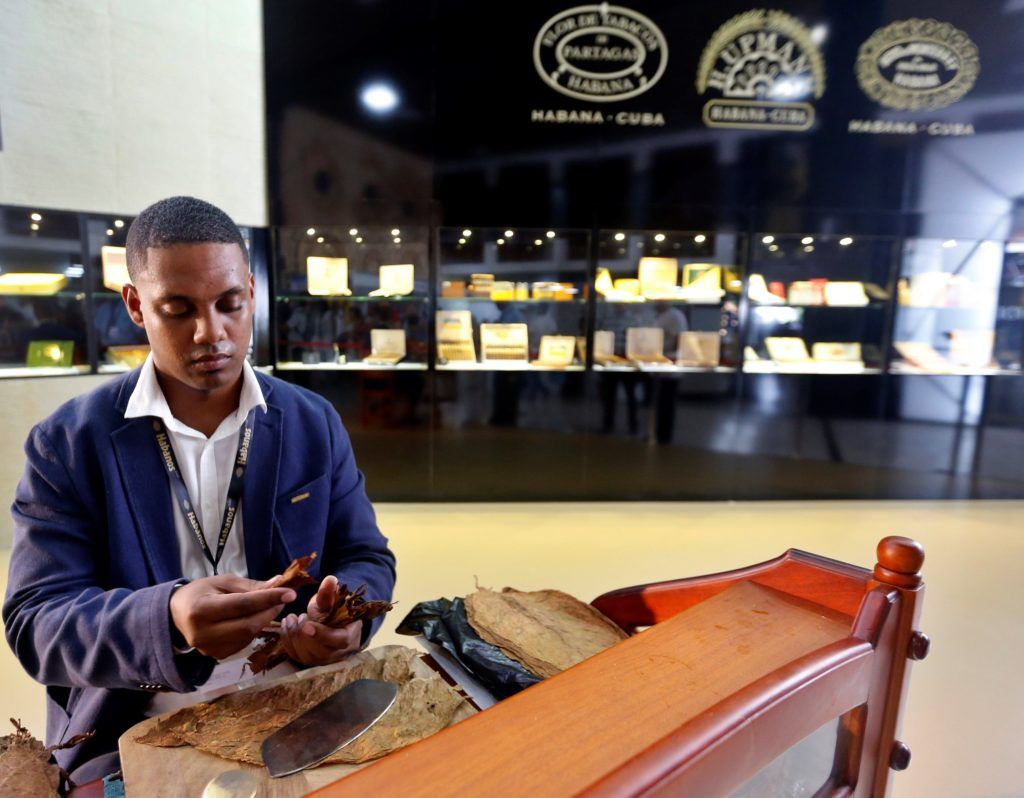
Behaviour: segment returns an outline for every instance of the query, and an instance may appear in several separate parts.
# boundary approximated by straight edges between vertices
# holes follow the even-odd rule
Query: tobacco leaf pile
[[[391,610],[393,604],[382,600],[369,600],[365,598],[366,586],[362,585],[354,591],[349,591],[348,586],[341,584],[333,605],[327,617],[319,622],[333,628],[340,628],[358,620],[371,620]],[[254,650],[248,659],[249,669],[255,674],[266,671],[287,660],[288,656],[278,629],[267,629],[260,635],[264,642]],[[316,584],[316,580],[305,571],[315,558],[316,553],[294,560],[285,571],[282,579],[276,586],[296,589],[305,585]]]
[[[448,726],[465,700],[423,663],[415,650],[399,646],[389,646],[370,652],[360,652],[337,664],[310,670],[270,685],[230,694],[214,702],[200,704],[180,710],[162,719],[136,742],[162,747],[190,746],[229,760],[263,766],[259,748],[266,737],[352,681],[365,678],[380,679],[398,684],[399,690],[395,703],[379,721],[358,739],[336,752],[320,764],[355,764],[378,758],[426,737]]]
[[[61,787],[68,779],[64,771],[50,760],[53,751],[74,747],[93,736],[93,732],[76,736],[62,744],[48,747],[34,737],[17,720],[10,718],[15,728],[15,734],[0,737],[0,796],[25,796],[29,798],[42,798],[46,796],[59,796]]]
[[[500,592],[482,588],[465,598],[468,620],[475,631],[485,640],[538,676],[545,678],[552,676],[605,649],[626,638],[626,633],[613,622],[593,607],[557,590],[525,592],[506,587]]]

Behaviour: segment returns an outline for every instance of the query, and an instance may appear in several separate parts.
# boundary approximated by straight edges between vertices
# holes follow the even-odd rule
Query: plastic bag
[[[495,646],[485,641],[474,631],[467,618],[464,602],[462,598],[452,600],[442,599],[417,603],[395,630],[400,634],[425,636],[431,642],[441,646],[475,677],[498,699],[505,698],[542,680],[519,663],[510,658]]]

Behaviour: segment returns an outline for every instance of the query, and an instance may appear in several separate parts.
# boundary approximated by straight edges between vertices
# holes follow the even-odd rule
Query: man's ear
[[[141,300],[135,287],[132,284],[128,283],[122,287],[122,298],[131,319],[136,325],[143,328],[145,327],[143,315],[141,311]]]

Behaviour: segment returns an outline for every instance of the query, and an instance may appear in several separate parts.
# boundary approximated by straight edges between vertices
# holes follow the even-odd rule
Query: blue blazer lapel
[[[147,418],[130,419],[124,426],[111,433],[111,439],[128,503],[148,564],[157,583],[179,579],[182,575],[170,486],[153,435],[152,420]]]
[[[243,493],[242,508],[247,566],[250,578],[257,579],[267,578],[277,572],[272,561],[272,551],[275,503],[278,490],[278,477],[281,454],[282,437],[280,408],[269,403],[266,414],[257,409],[249,465],[246,472]],[[270,393],[264,385],[265,397]]]

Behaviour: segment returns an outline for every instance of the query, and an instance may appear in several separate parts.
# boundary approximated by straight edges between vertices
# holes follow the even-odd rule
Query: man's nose
[[[203,344],[207,345],[216,343],[226,338],[226,329],[218,313],[208,313],[199,315],[196,323],[196,327],[194,335],[194,342],[197,344]]]

